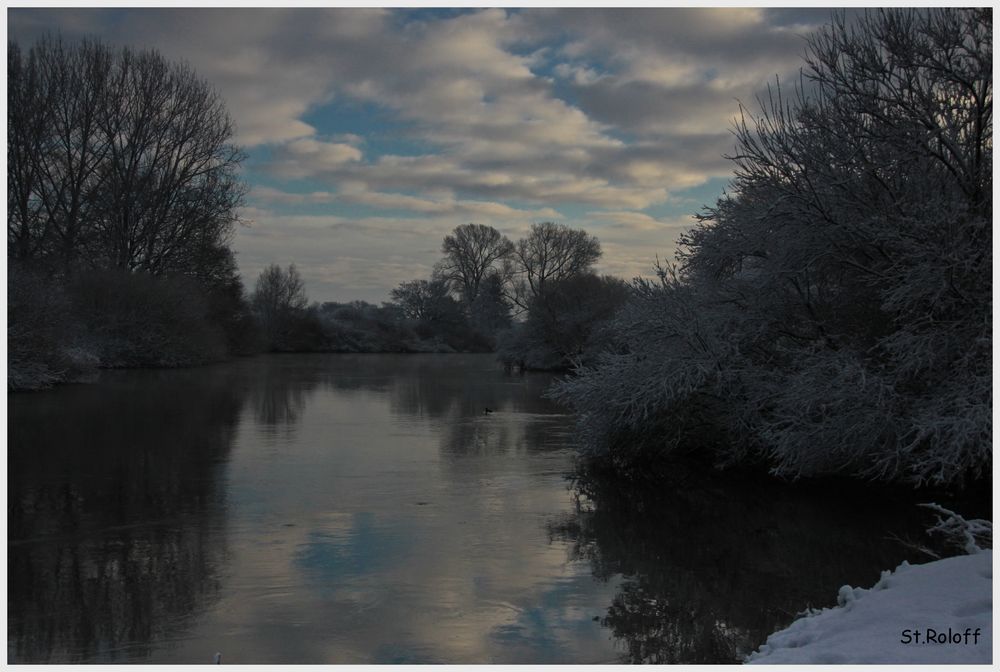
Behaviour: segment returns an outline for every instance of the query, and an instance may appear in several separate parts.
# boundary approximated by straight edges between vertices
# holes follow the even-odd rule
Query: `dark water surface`
[[[625,493],[581,502],[566,485],[573,466],[572,417],[541,396],[552,377],[505,375],[488,355],[298,355],[261,357],[192,370],[105,372],[98,383],[8,396],[8,656],[17,662],[209,663],[217,650],[227,663],[461,663],[730,662],[752,649],[806,606],[830,606],[841,584],[871,585],[881,570],[913,557],[893,536],[917,538],[914,509],[843,498],[716,487],[666,488],[653,498]]]

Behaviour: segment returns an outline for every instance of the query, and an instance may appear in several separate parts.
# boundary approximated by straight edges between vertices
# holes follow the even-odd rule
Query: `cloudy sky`
[[[186,60],[221,92],[238,127],[238,142],[246,148],[245,177],[251,188],[234,244],[248,288],[267,263],[298,264],[312,300],[387,300],[389,290],[401,281],[429,276],[443,236],[456,226],[471,221],[494,226],[515,240],[534,222],[551,220],[586,229],[600,238],[605,253],[598,270],[627,277],[649,274],[656,257],[671,257],[678,234],[691,223],[691,215],[721,194],[732,168],[722,155],[732,151],[731,119],[769,82],[797,80],[806,35],[831,17],[826,9],[442,9],[21,9],[8,9],[8,37],[26,45],[47,30],[71,39],[95,35],[109,42],[156,48],[169,58]]]

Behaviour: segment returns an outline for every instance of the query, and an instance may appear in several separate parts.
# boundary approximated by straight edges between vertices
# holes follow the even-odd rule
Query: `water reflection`
[[[553,379],[544,373],[525,376],[503,374],[490,355],[363,355],[320,356],[312,360],[275,358],[269,363],[287,377],[298,368],[300,379],[320,383],[331,390],[351,392],[368,392],[387,395],[390,413],[413,420],[444,420],[484,415],[487,408],[497,412],[520,413],[562,413],[561,409],[541,396]]]
[[[296,375],[296,373],[309,372],[314,368],[307,360],[285,357],[264,357],[255,365],[253,378],[247,383],[249,405],[253,410],[256,423],[268,428],[282,428],[290,432],[294,430],[307,403],[308,398],[316,389],[320,381],[308,375]]]
[[[226,498],[218,479],[233,440],[233,431],[243,403],[241,389],[223,369],[193,375],[149,373],[107,374],[99,385],[75,386],[44,393],[9,396],[8,471],[8,596],[9,636],[15,661],[130,661],[144,658],[156,642],[171,638],[217,593],[227,548],[222,525]]]
[[[233,466],[255,473],[254,490],[269,492],[266,508],[255,509],[249,495],[233,487],[243,523],[257,527],[258,544],[242,544],[230,570],[241,582],[242,604],[225,603],[204,626],[251,663],[272,661],[382,663],[405,662],[594,662],[610,658],[607,636],[594,618],[594,604],[607,601],[608,588],[593,583],[583,564],[567,562],[566,544],[549,544],[545,523],[551,513],[566,510],[571,501],[561,480],[572,459],[566,440],[570,419],[541,397],[548,376],[506,377],[489,356],[343,356],[314,358],[312,371],[296,370],[299,359],[281,358],[274,362],[292,378],[319,384],[309,396],[295,437],[262,477],[248,442]]]
[[[621,662],[706,664],[735,663],[759,646],[771,632],[789,624],[804,607],[830,607],[842,584],[869,585],[876,581],[882,569],[894,567],[904,560],[927,561],[898,541],[899,536],[918,535],[921,528],[912,503],[830,489],[751,486],[737,482],[710,482],[697,478],[659,488],[628,488],[591,474],[576,484],[582,510],[552,525],[553,538],[572,541],[574,556],[589,560],[595,576],[604,581],[625,577],[600,622],[612,631],[622,649]]]
[[[734,660],[807,604],[826,605],[843,582],[869,583],[902,558],[896,545],[879,541],[886,529],[900,534],[901,515],[884,502],[858,504],[865,512],[835,510],[809,498],[696,484],[651,494],[579,484],[588,508],[576,512],[564,478],[573,465],[572,418],[541,396],[551,377],[504,375],[489,356],[292,355],[257,358],[189,371],[107,373],[101,383],[9,397],[8,638],[16,661],[206,663],[220,650],[228,663],[596,663],[622,657],[631,662],[713,662]]]

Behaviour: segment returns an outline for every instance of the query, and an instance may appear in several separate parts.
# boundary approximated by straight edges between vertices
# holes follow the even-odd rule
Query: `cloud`
[[[295,206],[306,205],[324,204],[333,202],[337,197],[334,193],[326,191],[316,191],[308,193],[302,193],[286,192],[276,188],[258,185],[253,188],[250,194],[251,200],[258,203]]]
[[[453,190],[493,200],[515,199],[553,206],[568,202],[613,207],[642,208],[667,201],[670,191],[694,186],[732,170],[721,156],[732,144],[727,130],[738,111],[737,99],[748,99],[776,73],[787,73],[797,66],[802,39],[786,26],[769,26],[764,10],[563,10],[508,13],[502,10],[480,11],[448,19],[419,21],[380,37],[384,58],[352,63],[339,74],[345,95],[391,110],[435,151],[416,156],[385,154],[345,170],[313,173],[331,181],[358,180],[372,192]],[[525,55],[511,47],[552,38],[556,32],[571,33],[574,38],[561,49],[538,48]],[[557,95],[555,80],[539,71],[546,64],[572,87],[575,105]],[[634,136],[622,141],[618,130]]]
[[[285,179],[362,180],[375,193],[396,189],[463,190],[493,199],[518,198],[554,206],[558,198],[605,206],[641,207],[664,201],[669,184],[650,189],[652,180],[686,174],[681,184],[693,184],[724,173],[728,167],[718,161],[695,170],[666,167],[686,163],[686,157],[634,160],[633,153],[661,135],[677,143],[691,135],[723,135],[736,111],[735,98],[749,98],[762,83],[797,66],[803,20],[823,13],[774,14],[785,23],[770,25],[768,11],[757,9],[528,10],[519,13],[496,9],[415,19],[404,13],[362,9],[143,10],[123,13],[110,10],[12,10],[12,33],[23,34],[56,24],[70,32],[110,30],[189,61],[223,92],[238,123],[242,143],[275,146],[268,171]],[[356,133],[350,140],[322,139],[305,117],[349,99],[383,108],[432,150],[419,157],[393,155],[391,150],[363,162]],[[566,81],[573,93],[573,103],[557,95],[557,81]],[[619,130],[639,136],[623,142]],[[727,147],[717,144],[716,157]]]
[[[498,202],[455,199],[452,194],[436,198],[425,198],[399,193],[373,192],[368,190],[362,182],[346,182],[341,184],[338,192],[318,191],[301,193],[283,191],[274,187],[258,186],[251,191],[251,199],[254,203],[269,205],[302,206],[341,203],[368,206],[375,209],[404,211],[418,214],[451,215],[459,219],[476,216],[529,220],[554,220],[564,218],[561,213],[551,208],[525,209]]]
[[[289,180],[313,177],[337,173],[346,167],[361,160],[362,152],[354,144],[329,142],[313,138],[300,138],[285,143],[273,150],[268,169],[273,175]]]
[[[398,190],[453,190],[493,199],[516,199],[551,205],[566,199],[596,204],[645,205],[661,201],[667,196],[663,189],[640,189],[593,174],[594,152],[626,148],[622,142],[578,109],[553,94],[551,82],[530,70],[538,55],[521,56],[505,49],[517,36],[511,31],[511,18],[503,10],[487,10],[444,20],[414,22],[401,29],[370,36],[382,49],[378,58],[333,58],[338,90],[348,97],[392,111],[422,143],[432,145],[436,151],[416,156],[385,154],[361,165],[319,163],[291,147],[279,149],[268,170],[284,178],[322,178],[332,185],[347,180],[363,182],[371,192]]]
[[[587,213],[588,215],[596,219],[609,222],[611,227],[633,231],[660,231],[668,224],[645,213],[630,211],[603,211]]]
[[[574,36],[559,54],[568,61],[560,64],[554,71],[572,90],[582,111],[597,121],[644,137],[663,136],[677,138],[693,134],[716,134],[728,128],[738,112],[737,100],[753,105],[755,96],[778,76],[784,81],[796,80],[805,43],[802,37],[828,16],[824,10],[805,10],[796,14],[797,23],[789,23],[785,13],[783,24],[771,23],[772,13],[758,8],[672,9],[595,10],[583,12],[568,10],[533,10],[530,14],[542,25],[553,26]],[[602,64],[604,73],[595,77],[594,63]]]
[[[340,200],[350,203],[360,204],[383,209],[408,211],[425,214],[452,215],[460,218],[473,217],[481,217],[532,220],[549,219],[547,220],[561,219],[562,215],[552,208],[530,209],[520,209],[499,202],[459,200],[453,198],[435,199],[422,198],[404,194],[376,192],[360,189],[345,192],[340,196]]]
[[[9,38],[29,42],[45,32],[58,31],[68,40],[93,35],[112,43],[155,48],[169,58],[186,61],[219,90],[237,124],[239,141],[246,146],[285,142],[314,135],[316,128],[301,119],[307,112],[330,100],[338,70],[330,64],[346,54],[358,59],[371,55],[378,45],[370,42],[389,26],[390,12],[379,9],[334,10],[330,9],[205,8],[191,9],[23,9],[9,11]]]
[[[677,246],[678,237],[696,223],[692,215],[681,215],[662,217],[654,217],[646,213],[633,211],[590,211],[580,220],[580,225],[587,230],[596,233],[601,243],[603,254],[597,265],[598,272],[625,278],[645,277],[650,278],[655,275],[654,268],[657,261],[673,261]]]

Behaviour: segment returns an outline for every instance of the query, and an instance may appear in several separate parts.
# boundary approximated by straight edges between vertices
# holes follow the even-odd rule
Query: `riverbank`
[[[836,607],[812,611],[795,621],[788,627],[771,635],[762,646],[745,661],[750,664],[990,664],[992,660],[992,550],[986,550],[975,554],[948,558],[919,565],[904,562],[893,571],[884,571],[879,581],[869,589],[844,586],[839,590]]]

